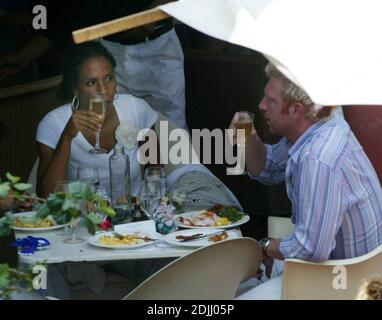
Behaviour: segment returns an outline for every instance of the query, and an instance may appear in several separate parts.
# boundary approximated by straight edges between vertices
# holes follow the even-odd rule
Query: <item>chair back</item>
[[[355,299],[358,291],[362,283],[369,278],[377,274],[382,274],[382,245],[374,250],[363,256],[355,258],[339,260],[332,260],[321,263],[314,263],[293,259],[286,259],[284,267],[282,298],[290,300],[299,299],[313,300],[318,299],[338,300],[349,299]]]
[[[57,91],[62,79],[61,76],[51,78],[0,90],[0,144],[1,148],[0,157],[0,176],[4,176],[6,172],[10,172],[15,175],[21,177],[23,181],[27,180],[37,156],[37,151],[35,139],[38,124],[45,114],[51,110],[59,106],[59,102],[57,98]]]
[[[123,299],[130,300],[220,300],[233,299],[240,283],[254,276],[258,270],[262,257],[261,249],[255,240],[248,238],[238,238],[217,243],[197,250],[174,261],[149,278]]]

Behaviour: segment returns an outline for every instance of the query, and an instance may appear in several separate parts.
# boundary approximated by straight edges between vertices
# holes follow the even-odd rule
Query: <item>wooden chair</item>
[[[172,262],[149,278],[123,299],[128,300],[191,300],[195,299],[208,300],[220,300],[233,299],[238,287],[240,283],[254,276],[259,268],[262,256],[261,249],[255,240],[248,238],[239,238],[220,242],[197,250]]]
[[[57,91],[62,79],[60,75],[52,78],[0,90],[0,122],[2,127],[0,141],[1,150],[0,155],[0,176],[4,176],[7,171],[13,174],[21,177],[23,181],[26,181],[34,163],[37,157],[37,151],[35,145],[35,138],[37,126],[40,120],[51,110],[59,106],[60,102],[57,98]]]

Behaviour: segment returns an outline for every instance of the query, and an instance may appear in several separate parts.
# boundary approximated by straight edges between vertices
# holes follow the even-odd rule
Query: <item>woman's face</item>
[[[107,104],[112,104],[116,90],[116,83],[114,70],[110,62],[105,57],[102,56],[98,57],[94,57],[86,59],[81,67],[79,79],[75,92],[79,97],[81,109],[88,109],[90,99],[97,94],[102,94],[105,96]]]

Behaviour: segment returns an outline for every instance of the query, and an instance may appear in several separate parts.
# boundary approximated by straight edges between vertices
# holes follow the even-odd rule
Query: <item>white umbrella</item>
[[[382,104],[381,76],[382,72],[382,42],[381,38],[382,26],[381,12],[382,0],[183,0],[160,6],[160,9],[182,22],[210,36],[259,51],[278,67],[286,76],[306,90],[314,102],[321,105],[340,105],[359,104],[378,105]]]

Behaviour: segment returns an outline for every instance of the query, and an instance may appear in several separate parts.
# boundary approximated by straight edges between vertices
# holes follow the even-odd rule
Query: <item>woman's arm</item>
[[[72,140],[75,138],[79,131],[85,132],[89,130],[95,132],[98,128],[99,124],[99,120],[97,120],[91,112],[78,110],[71,117],[66,126],[55,149],[53,149],[42,143],[38,143],[38,151],[40,159],[39,163],[37,184],[36,188],[38,196],[45,198],[54,191],[57,182],[63,180],[67,180],[67,169],[70,157]]]
[[[41,143],[38,143],[38,150],[40,161],[39,159],[38,176],[36,190],[38,195],[41,197],[46,198],[50,193],[54,192],[55,187],[57,182],[61,180],[66,180],[67,168],[69,161],[71,149],[71,140],[63,135],[56,149],[52,149],[49,147]]]

